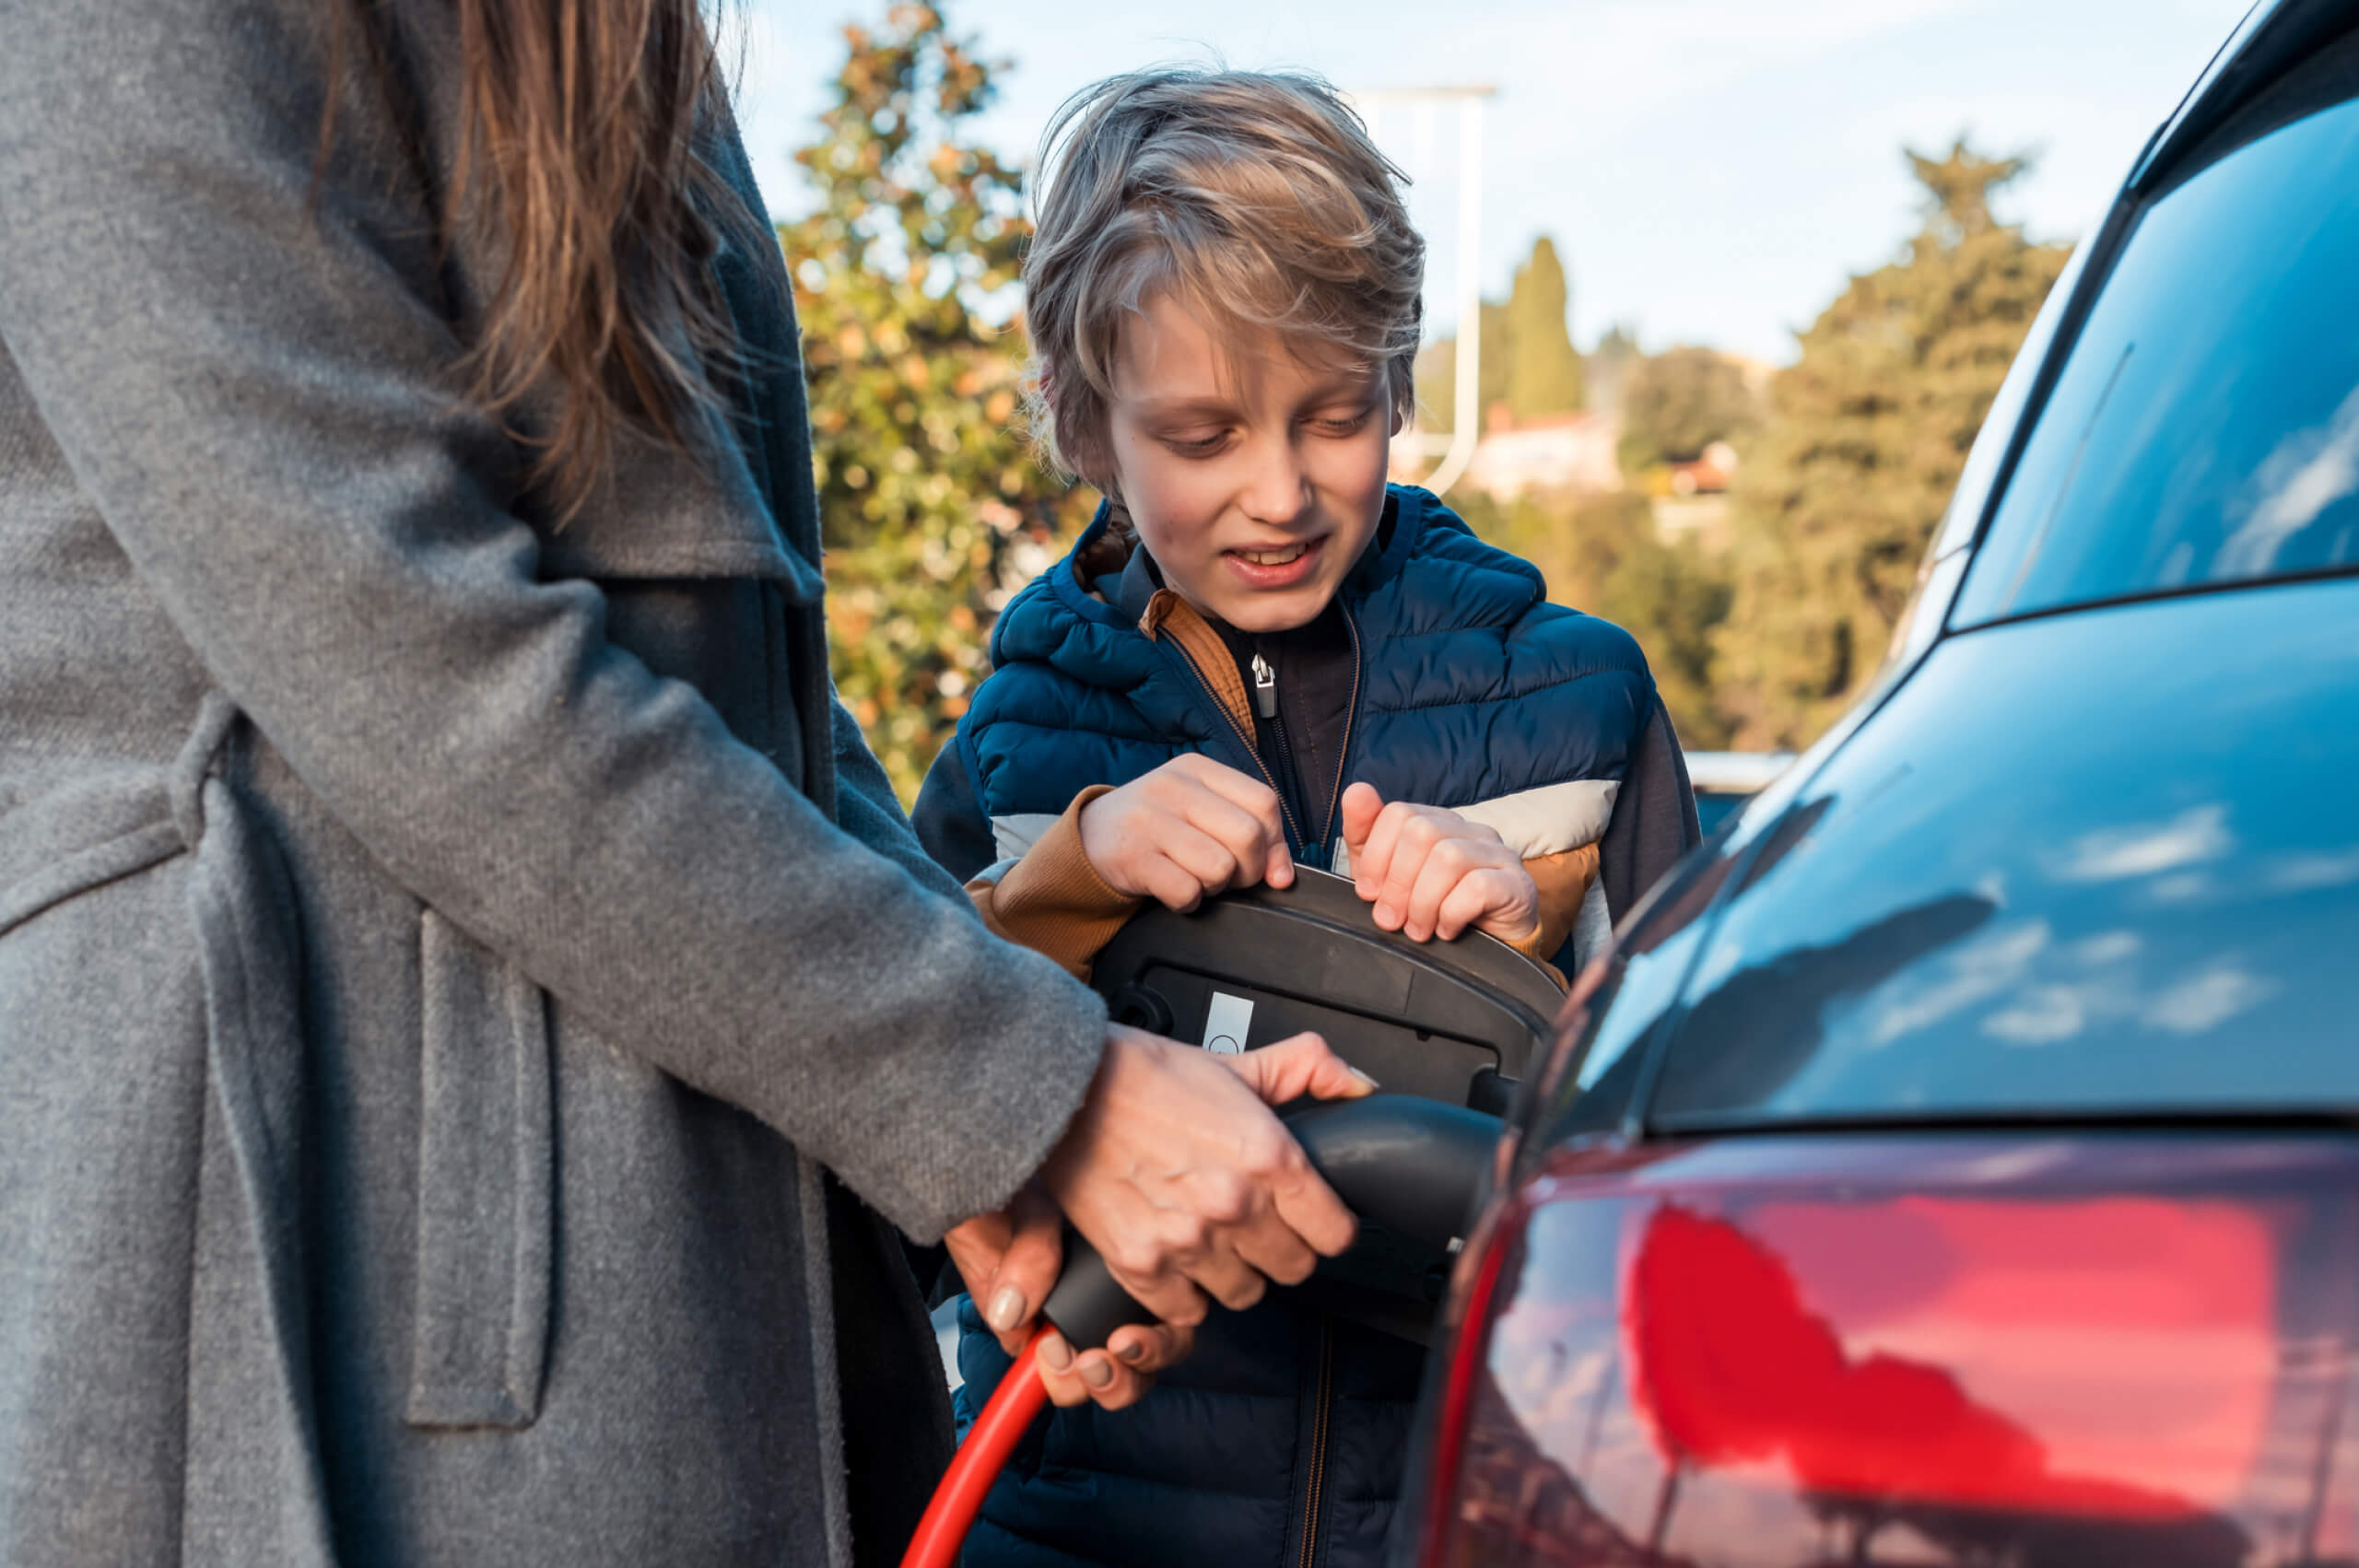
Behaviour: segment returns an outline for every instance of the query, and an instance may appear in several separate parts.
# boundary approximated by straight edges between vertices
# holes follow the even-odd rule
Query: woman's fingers
[[[988,1325],[1011,1354],[1021,1349],[1032,1322],[1056,1281],[1062,1264],[1062,1219],[1044,1192],[1029,1183],[1018,1192],[1009,1210],[1015,1227],[987,1295],[975,1298]]]
[[[1120,1410],[1136,1402],[1152,1389],[1152,1365],[1131,1363],[1112,1353],[1116,1346],[1074,1352],[1062,1336],[1052,1334],[1042,1340],[1035,1369],[1052,1403],[1067,1409],[1090,1400],[1108,1410]]]
[[[1253,1050],[1213,1059],[1242,1079],[1266,1105],[1282,1105],[1307,1095],[1322,1099],[1356,1098],[1373,1091],[1375,1082],[1344,1061],[1318,1034],[1306,1032]]]
[[[1031,1323],[1054,1283],[1062,1266],[1062,1219],[1050,1199],[1037,1185],[1027,1184],[1005,1208],[965,1221],[946,1233],[944,1244],[984,1320],[1011,1354],[1021,1349]]]
[[[1242,1235],[1234,1247],[1209,1253],[1191,1273],[1191,1279],[1223,1307],[1231,1311],[1241,1311],[1257,1304],[1267,1291],[1268,1279],[1243,1258],[1247,1251],[1280,1246],[1284,1244],[1259,1233],[1275,1227],[1257,1226]]]
[[[1159,1323],[1124,1326],[1110,1336],[1106,1350],[1119,1363],[1142,1375],[1150,1376],[1185,1359],[1192,1349],[1193,1329]]]
[[[1239,1057],[1220,1057],[1116,1027],[1088,1096],[1042,1172],[1042,1183],[1133,1296],[1165,1322],[1191,1326],[1205,1313],[1204,1290],[1239,1305],[1264,1288],[1249,1258],[1288,1258],[1288,1234],[1315,1251],[1332,1254],[1350,1245],[1353,1219],[1260,1097],[1291,1098],[1315,1086],[1338,1094],[1365,1093],[1365,1084],[1314,1038]]]
[[[1260,1235],[1239,1241],[1238,1257],[1273,1282],[1286,1285],[1298,1284],[1313,1272],[1320,1257],[1290,1229],[1274,1236]]]

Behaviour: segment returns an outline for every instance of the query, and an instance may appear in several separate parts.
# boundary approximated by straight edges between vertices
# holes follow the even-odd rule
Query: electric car
[[[1966,464],[1887,666],[1867,700],[1658,887],[1576,985],[1545,1065],[1523,1089],[1480,1217],[1457,1259],[1418,1454],[1417,1562],[1507,1568],[1983,1564],[2024,1568],[2280,1568],[2359,1562],[2359,6],[2263,0],[2154,137],[2043,310]]]

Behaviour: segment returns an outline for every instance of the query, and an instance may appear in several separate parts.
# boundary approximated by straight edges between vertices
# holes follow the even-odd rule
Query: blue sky
[[[952,26],[1015,65],[981,134],[1009,155],[1027,152],[1057,102],[1090,79],[1154,61],[1223,56],[1231,65],[1309,67],[1348,88],[1488,83],[1480,275],[1487,296],[1499,297],[1535,233],[1551,233],[1573,273],[1573,331],[1584,347],[1614,321],[1635,321],[1648,348],[1695,341],[1781,363],[1792,358],[1792,331],[1807,324],[1853,274],[1881,264],[1916,224],[1901,145],[1938,151],[1962,129],[1989,151],[2036,150],[2040,161],[2003,209],[2040,238],[2077,238],[2092,222],[2154,124],[2167,113],[2244,12],[2248,0],[1199,0],[1184,8],[1128,0],[945,0]],[[840,24],[882,16],[884,0],[745,0],[747,38],[740,102],[745,137],[768,200],[782,215],[804,203],[790,149],[806,139],[841,53]],[[1376,123],[1387,149],[1412,165],[1413,202],[1431,245],[1428,318],[1446,330],[1456,300],[1455,140],[1446,115],[1421,133],[1412,113],[1382,111]]]

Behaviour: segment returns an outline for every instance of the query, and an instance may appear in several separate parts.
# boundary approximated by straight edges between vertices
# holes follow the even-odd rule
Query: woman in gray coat
[[[931,1347],[889,1226],[929,1240],[1037,1181],[1173,1323],[1341,1245],[1349,1223],[1239,1078],[1203,1053],[1109,1034],[1097,1001],[1047,962],[992,941],[922,853],[828,684],[804,401],[785,282],[688,0],[0,0],[0,1562],[843,1564],[889,1560],[946,1442]],[[962,1233],[979,1299],[1007,1229],[987,1218]],[[1038,1306],[1040,1204],[1034,1231],[1012,1312]],[[1341,1072],[1298,1053],[1290,1087]],[[1177,1333],[1143,1339],[1136,1366],[1172,1352]],[[1136,1381],[1094,1366],[1112,1399]]]

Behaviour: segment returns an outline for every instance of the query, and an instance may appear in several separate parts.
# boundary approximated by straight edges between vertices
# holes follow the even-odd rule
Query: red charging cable
[[[953,1458],[901,1560],[901,1568],[955,1568],[959,1550],[990,1488],[1047,1401],[1047,1392],[1036,1371],[1037,1352],[1043,1337],[1056,1331],[1044,1324],[1026,1345],[1000,1382]]]

